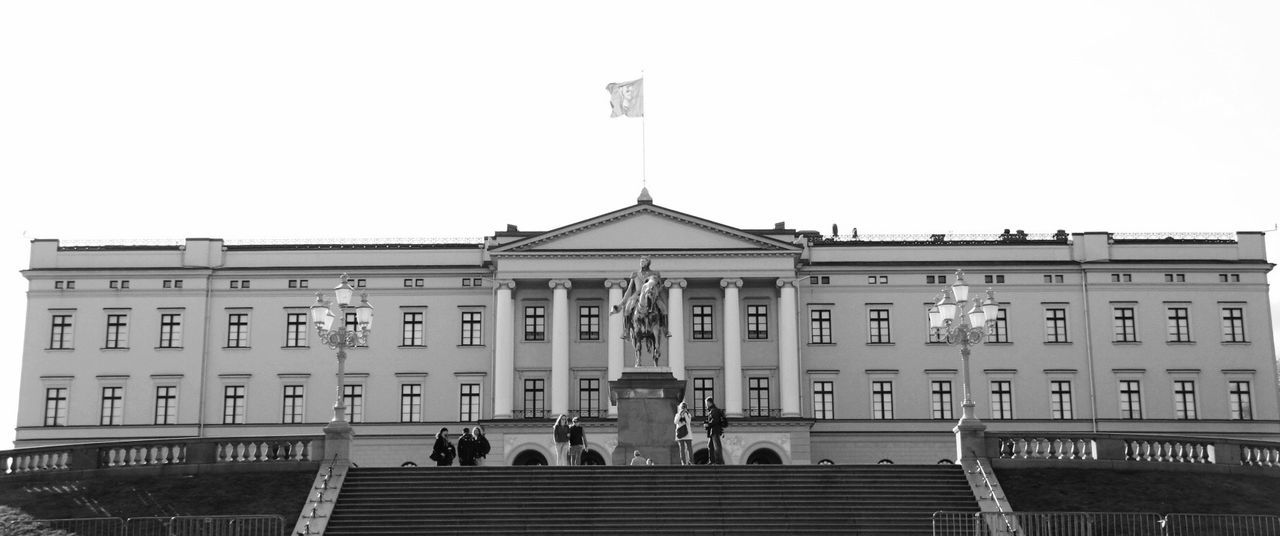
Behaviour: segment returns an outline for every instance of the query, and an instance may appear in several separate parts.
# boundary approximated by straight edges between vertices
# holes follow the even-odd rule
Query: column
[[[682,381],[686,379],[685,364],[685,324],[683,316],[683,290],[687,285],[687,281],[683,279],[667,279],[664,284],[668,289],[668,329],[670,336],[668,340],[668,357],[669,365],[676,379]]]
[[[731,417],[741,417],[743,413],[742,378],[741,329],[739,290],[743,283],[742,279],[722,279],[720,283],[724,290],[724,367],[725,395],[724,408],[727,415]]]
[[[570,336],[567,291],[572,286],[570,280],[551,280],[548,285],[553,290],[551,328],[552,369],[551,374],[551,415],[568,414],[570,394],[569,340]]]
[[[776,283],[780,290],[779,333],[779,356],[780,402],[783,417],[800,417],[800,391],[797,316],[797,290],[794,280],[779,279]]]
[[[626,280],[606,280],[604,284],[608,291],[608,309],[605,313],[608,319],[608,327],[605,335],[607,342],[607,381],[619,380],[623,366],[624,341],[620,338],[624,328],[624,319],[622,314],[609,314],[613,307],[621,303],[622,295],[626,284]],[[612,395],[608,411],[609,417],[617,417],[617,407],[613,402]]]
[[[495,318],[494,341],[495,352],[494,373],[494,419],[511,419],[513,415],[514,367],[514,314],[513,291],[516,282],[497,280],[495,296]]]

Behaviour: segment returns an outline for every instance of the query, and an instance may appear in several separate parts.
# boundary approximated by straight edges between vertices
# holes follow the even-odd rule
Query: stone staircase
[[[747,466],[545,467],[465,467],[353,468],[347,476],[325,532],[326,536],[448,534],[640,534],[657,533],[722,535],[735,534],[931,534],[931,513],[941,510],[973,512],[979,510],[960,466],[854,465],[800,466],[751,465]]]

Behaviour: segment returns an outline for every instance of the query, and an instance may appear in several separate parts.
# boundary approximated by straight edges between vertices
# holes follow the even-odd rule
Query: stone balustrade
[[[1096,434],[1064,436],[987,432],[985,436],[986,457],[997,460],[1034,460],[1160,463],[1168,463],[1280,468],[1280,443],[1262,442],[1223,438],[1191,438],[1168,436],[1129,434]]]
[[[39,447],[0,451],[0,477],[41,472],[121,468],[125,467],[254,464],[286,462],[317,462],[323,458],[323,436],[308,437],[184,438],[143,440]]]

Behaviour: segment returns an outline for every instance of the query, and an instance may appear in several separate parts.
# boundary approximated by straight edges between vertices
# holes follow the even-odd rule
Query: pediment
[[[569,225],[495,248],[491,253],[548,253],[610,251],[768,251],[779,252],[798,251],[800,247],[782,241],[748,232],[651,204],[641,204]]]

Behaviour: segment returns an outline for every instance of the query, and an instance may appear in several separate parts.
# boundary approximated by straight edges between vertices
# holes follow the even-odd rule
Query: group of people
[[[452,466],[456,457],[460,466],[473,466],[480,465],[490,451],[490,444],[479,425],[473,428],[464,428],[456,446],[449,440],[447,427],[443,427],[436,435],[430,459],[436,462],[436,466]]]
[[[581,465],[583,452],[586,448],[586,439],[585,430],[576,416],[569,420],[563,414],[558,417],[553,425],[553,440],[556,452],[556,465]]]

